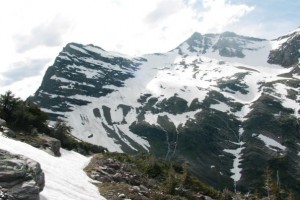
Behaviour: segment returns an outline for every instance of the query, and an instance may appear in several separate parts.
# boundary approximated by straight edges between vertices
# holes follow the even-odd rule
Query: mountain
[[[300,47],[299,39],[300,29],[271,41],[251,37],[241,36],[231,32],[219,34],[205,34],[195,33],[176,48],[166,53],[146,55],[134,58],[105,50],[96,46],[70,43],[60,52],[53,65],[48,68],[40,87],[31,99],[50,115],[52,122],[58,117],[64,118],[73,129],[72,134],[85,141],[106,147],[110,151],[133,153],[148,152],[166,159],[175,159],[189,162],[191,170],[205,182],[217,188],[228,188],[245,192],[254,190],[262,185],[264,170],[268,166],[276,173],[282,185],[300,192],[300,128],[299,123],[300,107],[299,103],[300,99],[299,89],[300,85],[299,53]]]

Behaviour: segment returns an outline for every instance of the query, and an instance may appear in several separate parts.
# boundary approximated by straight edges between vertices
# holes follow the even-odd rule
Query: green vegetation
[[[197,199],[199,194],[206,195],[217,199],[221,199],[221,192],[205,184],[191,174],[187,163],[182,164],[157,158],[153,155],[145,154],[130,155],[121,153],[106,153],[102,154],[96,154],[92,159],[89,165],[84,170],[89,174],[93,174],[95,170],[97,171],[101,159],[111,159],[119,161],[122,165],[122,170],[126,170],[126,173],[133,174],[136,180],[142,185],[146,186],[151,191],[147,195],[147,199],[164,199],[168,200],[179,199],[185,200],[190,199],[190,200]],[[119,193],[125,193],[128,198],[135,199],[141,199],[141,197],[135,198],[130,189],[133,186],[132,181],[126,181],[116,182],[112,181],[101,184],[97,184],[102,195],[118,190]],[[121,171],[116,173],[122,173]],[[111,196],[110,199],[114,199]]]
[[[107,149],[103,147],[91,144],[80,140],[71,135],[71,133],[72,127],[68,126],[63,120],[59,119],[58,119],[53,128],[50,129],[50,132],[48,132],[48,135],[57,139],[61,141],[61,146],[66,149],[76,151],[84,155],[88,155],[96,153],[102,153],[106,151],[107,151]]]
[[[7,91],[5,94],[0,96],[0,118],[4,119],[7,123],[9,127],[15,130],[24,130],[28,133],[30,133],[33,128],[39,129],[37,130],[39,131],[45,131],[46,128],[47,130],[47,118],[48,120],[47,114],[43,112],[35,105],[28,101],[23,101],[18,98],[17,99],[11,91]]]

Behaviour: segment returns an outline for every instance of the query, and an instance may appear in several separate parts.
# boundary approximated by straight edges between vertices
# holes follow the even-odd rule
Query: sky
[[[267,39],[274,39],[300,26],[300,0],[25,0],[1,0],[0,5],[0,89],[0,95],[9,89],[17,96],[24,99],[33,94],[38,89],[47,68],[53,64],[55,58],[66,44],[73,42],[85,44],[93,44],[106,50],[119,52],[127,55],[134,56],[150,53],[166,52],[176,47],[195,32],[206,33],[218,33],[226,31],[231,31],[239,34]]]

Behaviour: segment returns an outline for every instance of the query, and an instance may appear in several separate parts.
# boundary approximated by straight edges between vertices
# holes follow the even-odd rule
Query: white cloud
[[[15,67],[15,63],[21,63],[27,60],[52,59],[50,63],[45,64],[39,68],[43,73],[47,66],[51,63],[65,45],[70,42],[76,42],[86,44],[92,43],[107,50],[120,52],[126,54],[132,55],[157,52],[165,52],[175,47],[184,40],[188,38],[192,33],[196,31],[204,33],[209,32],[222,31],[238,22],[240,18],[255,9],[244,4],[233,4],[226,0],[178,0],[107,0],[103,1],[95,0],[46,0],[42,1],[38,0],[9,0],[11,1],[0,1],[0,25],[1,29],[0,46],[0,54],[6,56],[1,59],[0,75],[0,79],[3,79],[4,72],[11,70]],[[41,78],[37,78],[32,84],[36,83],[36,89],[40,84]],[[32,76],[38,75],[37,70]],[[20,89],[22,84],[18,84]]]
[[[15,41],[16,45],[16,50],[18,53],[22,53],[28,50],[33,49],[39,46],[46,46],[50,47],[62,45],[63,41],[62,39],[63,35],[67,32],[70,26],[69,22],[65,21],[62,19],[58,17],[57,17],[52,21],[48,23],[43,23],[35,27],[27,34],[18,33],[13,37]]]
[[[181,11],[184,5],[183,2],[176,0],[171,0],[167,1],[162,1],[157,4],[155,9],[151,12],[145,17],[145,21],[148,23],[158,24],[165,20],[168,16],[174,15]]]
[[[219,32],[224,31],[224,28],[240,20],[240,18],[252,11],[255,7],[251,7],[244,4],[231,4],[229,1],[225,0],[204,0],[203,2],[204,8],[208,10],[203,14],[203,18],[202,25],[206,27],[207,30],[204,32],[211,31],[215,31]]]
[[[50,60],[48,59],[29,59],[27,60],[15,63],[12,64],[12,68],[11,68],[3,73],[4,78],[2,79],[1,80],[0,84],[5,86],[24,79],[28,77],[31,77],[36,75],[40,75],[40,73],[43,69],[45,64],[49,63]]]

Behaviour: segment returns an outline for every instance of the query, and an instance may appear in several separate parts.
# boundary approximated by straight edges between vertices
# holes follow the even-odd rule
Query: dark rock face
[[[201,190],[204,188],[194,187],[191,180],[187,185],[187,182],[181,183],[183,172],[182,166],[178,162],[176,165],[176,170],[173,171],[174,177],[178,178],[174,181],[174,189],[173,193],[166,190],[166,185],[168,185],[168,172],[170,166],[168,162],[163,160],[157,160],[154,156],[140,155],[133,155],[113,153],[106,154],[96,154],[91,160],[87,167],[84,169],[89,177],[102,183],[99,187],[102,195],[108,199],[112,200],[127,199],[149,200],[156,199],[164,199],[168,200],[181,199],[199,200],[197,199],[212,200],[212,198],[205,195],[213,195],[213,193],[208,193]],[[195,177],[189,179],[191,179],[195,180]]]
[[[278,64],[285,67],[290,67],[295,65],[299,63],[300,53],[299,51],[300,47],[300,33],[296,32],[289,35],[284,36],[277,39],[275,40],[280,40],[287,39],[278,49],[271,51],[269,57],[268,62],[271,64]]]
[[[0,150],[0,189],[4,197],[5,196],[10,200],[39,200],[39,193],[43,190],[45,183],[45,178],[39,163],[24,156],[20,155],[15,155],[3,150]]]
[[[88,174],[92,179],[100,181],[104,183],[113,182],[124,182],[133,185],[140,185],[142,181],[142,178],[136,174],[133,173],[127,170],[129,167],[119,161],[114,159],[109,158],[105,159],[101,159],[97,159],[95,163],[92,163],[93,170],[88,173]]]
[[[42,107],[52,111],[57,111],[62,112],[71,111],[74,106],[86,105],[90,101],[74,97],[75,95],[79,96],[102,97],[115,90],[103,87],[103,86],[108,85],[119,87],[123,87],[123,81],[129,78],[133,77],[133,73],[141,63],[137,60],[133,61],[122,57],[108,55],[106,51],[98,47],[91,45],[84,45],[73,43],[69,43],[62,51],[56,59],[53,65],[48,68],[45,75],[42,83],[35,96],[31,100]],[[60,114],[50,114],[51,119],[55,119]]]
[[[0,128],[2,126],[6,126],[6,121],[0,118]]]

